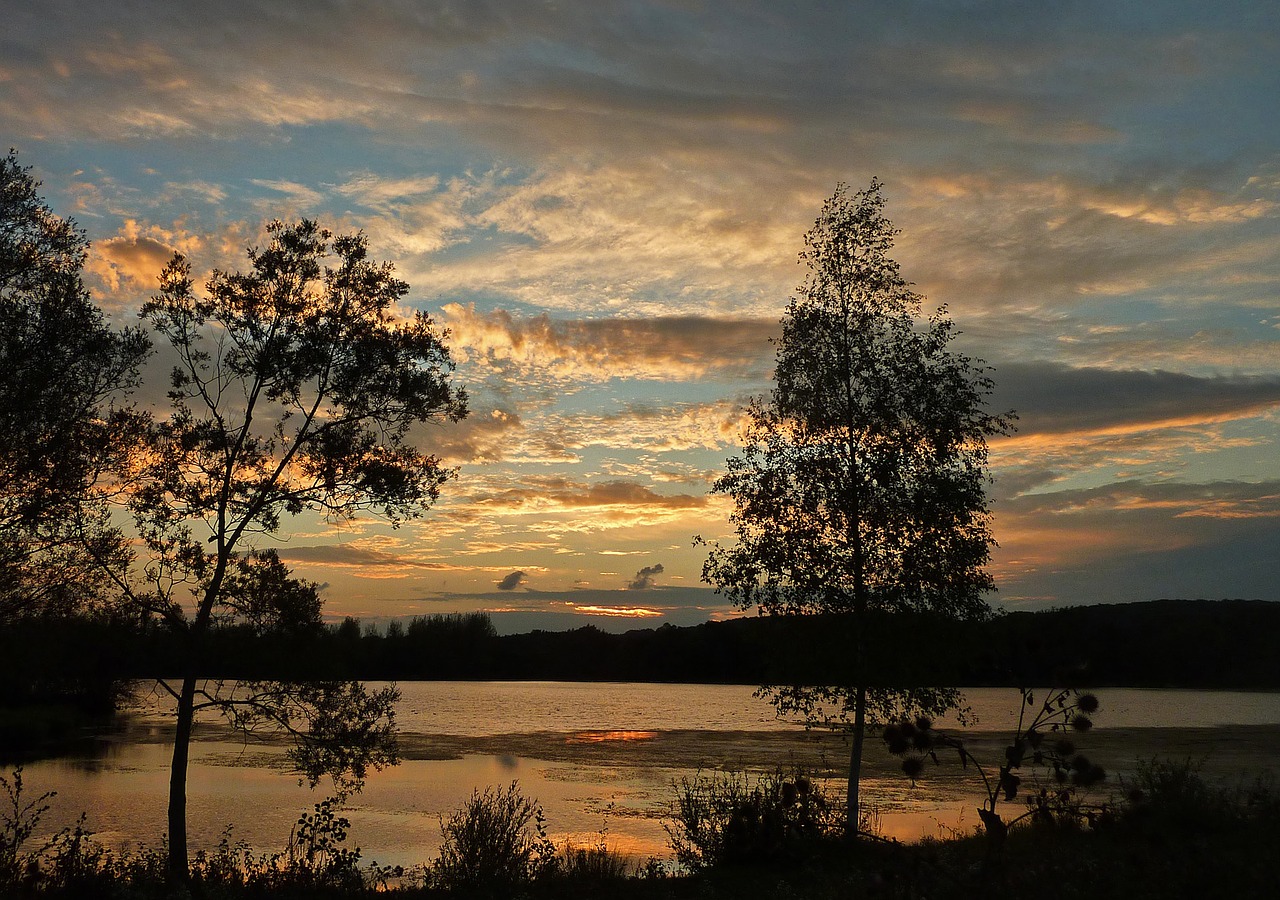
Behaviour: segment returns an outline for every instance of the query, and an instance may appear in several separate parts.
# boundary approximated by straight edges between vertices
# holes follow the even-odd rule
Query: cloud
[[[619,607],[583,605],[575,607],[576,612],[591,615],[597,615],[620,618],[658,618],[664,615],[663,611],[642,607]]]
[[[745,424],[745,398],[704,403],[630,404],[620,412],[605,414],[586,412],[569,415],[550,415],[542,417],[534,433],[547,436],[549,441],[574,451],[595,447],[644,450],[653,453],[670,453],[701,449],[719,451],[737,444]],[[705,483],[705,470],[692,478],[683,478],[675,472],[653,474],[654,480]]]
[[[636,627],[648,627],[665,622],[686,626],[696,625],[737,615],[722,597],[707,587],[676,587],[656,585],[645,591],[643,604],[636,602],[637,594],[626,589],[595,589],[577,587],[564,591],[483,592],[479,593],[436,592],[416,597],[414,602],[463,611],[484,611],[490,613],[499,632],[506,633],[543,629],[565,630],[591,624],[606,630],[623,630]],[[627,623],[634,618],[646,621],[633,624]]]
[[[584,483],[558,476],[530,476],[513,480],[493,478],[484,479],[489,483],[465,498],[467,505],[481,508],[491,513],[516,514],[535,511],[542,513],[624,507],[682,510],[702,508],[707,502],[706,496],[686,494],[661,494],[646,486],[633,481],[617,480]]]
[[[523,571],[513,571],[495,583],[500,591],[511,591],[518,587],[526,581],[526,573]]]
[[[966,316],[1003,316],[1038,312],[1054,316],[1044,336],[1051,346],[1079,309],[1089,325],[1100,319],[1126,321],[1122,309],[1101,307],[1101,298],[1141,298],[1168,314],[1146,314],[1141,320],[1168,327],[1200,304],[1256,303],[1256,290],[1238,283],[1239,272],[1265,270],[1276,261],[1275,244],[1257,243],[1262,234],[1274,235],[1280,198],[1274,190],[1249,188],[1236,172],[1178,174],[1172,188],[1141,169],[1103,186],[1088,172],[1058,174],[1050,179],[998,167],[994,170],[915,172],[890,190],[891,216],[903,230],[899,256],[904,271],[933,301],[946,302]]]
[[[627,586],[627,590],[645,590],[654,586],[654,578],[664,572],[664,566],[660,563],[655,565],[643,567],[637,572],[635,577]]]
[[[386,550],[354,543],[345,544],[302,546],[285,545],[278,548],[279,555],[283,560],[315,566],[348,569],[364,578],[402,578],[429,572],[493,572],[506,571],[506,567],[469,565],[421,559],[408,553]]]
[[[1060,603],[1136,600],[1164,596],[1258,596],[1280,600],[1274,585],[1266,586],[1255,574],[1255,567],[1271,565],[1250,549],[1280,538],[1280,481],[1219,481],[1204,483],[1131,480],[1097,487],[1034,493],[998,503],[995,532],[1000,544],[994,555],[994,571],[1004,599],[1053,596]],[[1146,568],[1142,561],[1160,561],[1145,572],[1151,584],[1140,586],[1135,577]],[[1112,582],[1105,573],[1125,570],[1124,581]],[[1231,545],[1239,545],[1231,563]],[[1206,573],[1218,579],[1215,585]]]
[[[1259,477],[1274,458],[1280,265],[1280,119],[1257,115],[1274,98],[1274,13],[1268,4],[1122,3],[1099,29],[1098,5],[962,7],[845,4],[595,2],[348,5],[246,0],[215,5],[49,1],[6,9],[0,114],[15,145],[40,149],[46,182],[94,236],[90,269],[118,313],[147,295],[169,251],[202,234],[196,268],[244,267],[243,247],[261,240],[261,217],[305,213],[340,228],[364,228],[376,258],[394,259],[420,309],[443,307],[475,412],[460,425],[417,430],[412,437],[462,469],[422,533],[422,548],[368,542],[343,551],[295,549],[363,573],[428,572],[485,552],[505,555],[477,584],[565,553],[619,547],[662,556],[671,573],[692,577],[697,565],[664,548],[727,511],[704,491],[736,438],[740,398],[768,387],[778,318],[799,279],[800,238],[835,181],[883,176],[903,271],[933,303],[950,303],[968,351],[998,359],[996,404],[1022,413],[1020,434],[993,442],[1001,495],[1011,502],[1103,485]],[[1085,509],[998,504],[1010,572],[1021,559],[1048,593],[1054,564],[1085,569],[1087,554],[1164,552],[1205,545],[1211,525],[1231,532],[1270,521],[1263,498],[1190,502],[1150,488],[1127,499],[1075,496]]]
[[[252,184],[283,195],[299,208],[303,210],[312,209],[320,205],[324,198],[322,193],[304,184],[281,179],[251,179]]]
[[[1280,405],[1280,374],[1261,377],[1203,377],[1168,371],[1116,370],[1089,367],[1075,368],[1053,363],[1004,363],[996,367],[996,389],[992,399],[993,408],[1014,408],[1019,414],[1018,430],[1024,437],[1107,433],[1215,422],[1257,415],[1260,411]]]
[[[1251,597],[1278,600],[1276,555],[1264,549],[1280,542],[1280,481],[1259,482],[1157,483],[1130,481],[1089,489],[1060,491],[1027,496],[1000,505],[996,532],[1002,546],[996,551],[994,567],[1002,598],[1013,603],[1035,598],[1058,604],[1131,601],[1164,597]]]
[[[1280,408],[1280,376],[1197,376],[1174,372],[1073,368],[1047,363],[1000,364],[996,371],[997,390],[990,406],[996,409],[1015,408],[1019,415],[1017,433],[991,439],[991,460],[998,474],[994,494],[1002,499],[1086,474],[1096,482],[1136,476],[1203,477],[1213,471],[1212,453],[1260,456],[1273,438],[1276,413]]]
[[[671,382],[697,378],[724,380],[763,379],[773,367],[774,351],[768,340],[778,332],[777,319],[737,319],[702,316],[660,317],[656,318],[554,319],[546,314],[521,318],[501,309],[483,314],[472,307],[454,303],[444,306],[444,324],[451,330],[451,345],[458,359],[509,367],[544,378],[574,382],[637,379]]]
[[[1007,511],[1015,516],[1043,518],[1047,513],[1060,521],[1072,519],[1093,521],[1097,516],[1115,513],[1156,513],[1169,520],[1196,518],[1251,519],[1280,518],[1280,481],[1219,481],[1204,483],[1170,481],[1153,483],[1139,480],[1132,480],[1093,488],[1069,490],[1026,496],[1004,505]],[[1135,539],[1149,540],[1151,535],[1135,535]]]
[[[154,224],[147,224],[134,219],[127,219],[113,237],[93,242],[87,263],[87,269],[101,278],[111,292],[125,290],[153,292],[158,288],[160,274],[177,251],[186,254],[199,251],[204,243],[202,238],[179,227],[167,228]]]
[[[104,140],[238,140],[254,154],[252,185],[285,192],[299,208],[352,217],[399,257],[423,297],[630,316],[713,310],[724,317],[778,312],[798,279],[794,261],[801,233],[837,177],[863,183],[875,171],[886,177],[906,273],[932,297],[975,315],[1070,303],[1132,289],[1207,300],[1237,274],[1236,253],[1274,254],[1277,196],[1272,163],[1250,148],[1273,145],[1274,128],[1251,116],[1230,121],[1222,97],[1251,111],[1273,50],[1243,12],[1208,29],[1192,5],[1152,14],[1136,7],[1101,35],[1084,7],[1050,20],[1032,9],[962,17],[935,8],[926,16],[856,7],[783,12],[765,2],[717,6],[487,3],[480,14],[440,14],[394,3],[359,12],[333,7],[311,21],[288,2],[232,4],[253,31],[219,32],[213,11],[170,11],[149,2],[109,12],[53,2],[11,17],[13,92],[0,114],[19,131],[99,136]],[[1226,119],[1212,138],[1240,151],[1202,154],[1171,116],[1157,124],[1132,113],[1173,95],[1178,109]],[[277,147],[328,146],[335,162],[283,170],[274,163]],[[434,143],[450,145],[406,170],[402,148]],[[1154,155],[1185,143],[1189,164],[1159,165]],[[395,171],[374,172],[381,146]]]
[[[455,464],[468,463],[476,464],[493,462],[511,457],[515,446],[526,448],[526,455],[538,455],[523,436],[525,424],[518,412],[501,408],[485,408],[474,403],[468,417],[457,423],[443,423],[438,426],[421,426],[414,435],[418,445]],[[554,453],[544,445],[542,449],[542,458],[560,462],[572,460],[572,455],[566,452]]]

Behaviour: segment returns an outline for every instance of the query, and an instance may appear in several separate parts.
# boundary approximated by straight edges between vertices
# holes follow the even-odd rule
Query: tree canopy
[[[150,346],[140,329],[113,330],[92,300],[81,278],[89,242],[73,221],[55,215],[39,195],[39,185],[12,150],[0,163],[0,622],[22,616],[64,614],[105,596],[93,558],[122,554],[124,540],[110,525],[103,503],[138,431],[136,416],[122,403]]]
[[[213,271],[202,292],[195,286],[189,261],[177,254],[161,275],[159,291],[140,313],[174,360],[166,412],[154,411],[126,488],[140,546],[137,558],[100,560],[131,608],[180,635],[186,646],[180,683],[160,683],[175,696],[177,726],[170,787],[169,824],[170,870],[179,878],[188,872],[185,787],[189,745],[197,711],[213,709],[246,731],[271,726],[295,735],[294,763],[312,782],[330,774],[341,791],[358,788],[368,767],[395,762],[392,719],[395,688],[371,692],[358,682],[221,682],[204,680],[215,625],[237,624],[263,633],[320,629],[320,603],[315,585],[295,580],[273,550],[261,543],[281,527],[283,517],[311,513],[340,521],[368,511],[397,524],[423,513],[453,473],[438,457],[417,448],[420,425],[460,420],[466,413],[466,394],[451,382],[452,363],[442,334],[425,314],[402,315],[398,304],[409,289],[389,264],[371,261],[363,234],[336,235],[308,220],[269,224],[267,246],[249,249],[247,272]]]
[[[993,387],[987,368],[951,347],[957,331],[943,308],[922,319],[922,298],[911,289],[890,254],[896,232],[884,213],[880,182],[874,180],[866,190],[852,193],[842,184],[825,203],[799,254],[809,273],[788,306],[778,341],[774,391],[749,406],[742,455],[732,459],[712,489],[733,499],[736,544],[712,546],[702,575],[737,605],[772,615],[835,614],[847,627],[848,679],[837,685],[766,685],[762,690],[783,714],[800,715],[807,723],[848,726],[853,732],[849,790],[850,830],[857,824],[857,780],[866,721],[912,710],[935,713],[955,703],[955,691],[935,688],[869,689],[864,652],[879,614],[908,611],[968,619],[989,615],[984,595],[995,587],[986,567],[993,541],[985,495],[988,436],[1008,430],[1012,417],[989,414],[983,406]]]

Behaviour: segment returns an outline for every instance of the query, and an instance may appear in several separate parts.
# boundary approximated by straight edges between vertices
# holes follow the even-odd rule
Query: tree
[[[11,151],[0,163],[0,622],[23,616],[65,614],[81,610],[106,597],[92,556],[118,556],[125,551],[124,537],[110,525],[104,501],[106,493],[127,458],[138,421],[136,414],[118,404],[136,380],[138,367],[149,352],[148,340],[139,329],[112,330],[91,299],[81,277],[89,242],[71,220],[56,216],[38,194],[39,184]]]
[[[214,272],[199,296],[187,260],[177,254],[161,274],[160,290],[140,313],[176,356],[167,416],[156,416],[130,487],[129,503],[143,547],[140,568],[105,565],[134,608],[180,634],[186,645],[180,684],[167,688],[176,700],[176,731],[168,802],[170,875],[185,879],[188,871],[185,787],[189,748],[197,711],[214,709],[242,728],[280,727],[300,738],[292,759],[313,782],[332,774],[342,790],[358,787],[367,768],[395,761],[390,722],[395,689],[370,693],[354,682],[225,684],[201,681],[213,627],[226,620],[263,629],[320,628],[315,586],[295,582],[275,555],[255,545],[281,527],[282,518],[309,511],[341,521],[371,509],[396,525],[428,508],[452,473],[438,458],[415,447],[413,429],[422,423],[460,420],[466,413],[465,393],[450,383],[452,365],[443,337],[426,314],[398,319],[396,305],[409,289],[388,264],[371,262],[363,234],[336,236],[306,220],[294,225],[271,223],[267,247],[248,251],[251,268],[247,273]]]
[[[987,368],[950,348],[956,331],[944,308],[920,321],[921,297],[912,291],[889,254],[896,231],[884,216],[880,182],[873,180],[868,190],[852,193],[842,184],[825,203],[799,257],[810,269],[782,322],[773,392],[748,407],[742,457],[733,458],[712,491],[733,498],[736,545],[712,544],[702,577],[739,606],[778,616],[825,615],[837,629],[849,660],[843,684],[771,684],[760,688],[781,714],[801,715],[806,723],[851,730],[847,807],[849,836],[856,834],[859,808],[858,786],[866,724],[911,713],[935,715],[959,702],[953,688],[876,686],[866,663],[876,624],[887,614],[914,612],[969,620],[990,615],[983,595],[995,587],[985,568],[993,542],[985,497],[987,437],[1010,429],[1010,416],[992,416],[983,410],[993,386]]]

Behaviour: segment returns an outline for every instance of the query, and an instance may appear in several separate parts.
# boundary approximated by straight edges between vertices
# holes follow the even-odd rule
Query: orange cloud
[[[710,377],[726,379],[763,378],[772,366],[774,351],[768,340],[778,330],[775,319],[724,319],[694,316],[638,319],[588,319],[556,320],[547,315],[519,319],[503,310],[480,314],[472,307],[454,303],[444,306],[444,320],[451,333],[451,344],[459,361],[485,361],[491,365],[506,364],[550,378],[568,381],[626,379],[673,381]]]
[[[154,291],[158,286],[158,279],[164,267],[172,258],[175,252],[189,254],[203,246],[202,238],[177,229],[166,229],[157,225],[143,225],[134,219],[127,219],[114,237],[95,242],[92,246],[86,268],[101,278],[110,291]]]

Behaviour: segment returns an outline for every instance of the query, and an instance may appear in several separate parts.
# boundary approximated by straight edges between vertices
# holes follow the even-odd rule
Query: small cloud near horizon
[[[627,590],[645,590],[654,586],[654,577],[663,573],[664,569],[664,565],[660,563],[653,566],[647,566],[642,568],[637,572],[635,577],[627,586]]]
[[[511,591],[523,584],[526,578],[526,573],[523,571],[514,571],[504,577],[496,583],[499,590],[504,591]]]

